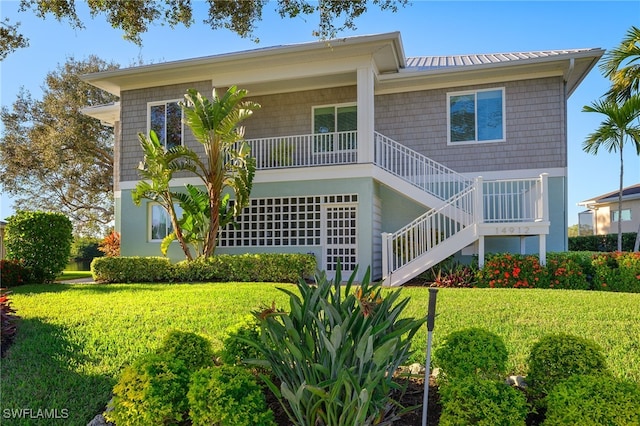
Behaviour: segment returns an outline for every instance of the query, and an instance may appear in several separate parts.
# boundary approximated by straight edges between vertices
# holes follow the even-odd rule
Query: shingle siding
[[[251,97],[251,100],[260,104],[262,108],[250,118],[244,122],[246,139],[307,134],[312,133],[312,107],[317,106],[356,102],[357,92],[355,85],[342,87],[280,94],[264,96]]]
[[[459,172],[471,172],[566,167],[566,131],[563,81],[558,77],[509,82],[502,84],[480,85],[382,95],[375,96],[375,130]],[[312,132],[312,106],[356,102],[357,89],[354,85],[335,88],[259,96],[248,98],[262,105],[260,110],[244,122],[246,139],[306,134]],[[467,144],[456,146],[447,146],[447,92],[505,87],[506,142]],[[147,129],[147,103],[153,101],[181,99],[188,88],[195,88],[205,95],[210,95],[211,82],[204,81],[189,84],[158,87],[123,92],[121,98],[122,116],[122,149],[120,153],[120,181],[138,180],[137,167],[142,158],[137,135]],[[185,143],[198,151],[202,149],[185,126]]]
[[[561,78],[542,78],[487,85],[470,86],[376,96],[375,127],[377,131],[459,172],[495,171],[521,169],[566,167],[566,133],[563,83]],[[456,146],[447,146],[447,93],[460,91],[490,88],[505,87],[506,142],[467,144]]]
[[[192,83],[123,91],[120,98],[122,115],[121,120],[121,126],[122,148],[120,154],[120,181],[132,181],[140,179],[137,170],[139,163],[143,158],[142,150],[139,143],[138,134],[147,132],[147,102],[179,99],[183,99],[184,95],[188,89],[193,88],[210,97],[212,88],[210,80]],[[184,140],[186,145],[195,149],[199,152],[204,152],[192,135],[189,129],[185,125],[184,132]]]

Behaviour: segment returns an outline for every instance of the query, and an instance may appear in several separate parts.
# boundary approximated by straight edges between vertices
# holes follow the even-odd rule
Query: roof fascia
[[[195,81],[209,80],[218,72],[229,72],[240,69],[259,69],[261,74],[267,68],[284,64],[292,66],[299,63],[322,63],[328,60],[338,58],[347,63],[354,57],[365,55],[372,57],[379,72],[396,72],[407,65],[399,32],[381,34],[350,37],[339,39],[265,48],[162,63],[82,75],[84,81],[118,96],[122,90],[157,86]]]

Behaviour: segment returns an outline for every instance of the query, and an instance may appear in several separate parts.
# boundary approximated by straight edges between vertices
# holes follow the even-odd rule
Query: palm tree
[[[619,101],[623,101],[630,98],[633,93],[638,93],[640,89],[640,28],[632,26],[618,47],[608,51],[604,56],[600,65],[600,69],[605,77],[609,78],[612,82],[612,86],[606,96]]]
[[[634,145],[637,153],[640,156],[640,124],[638,120],[640,113],[640,96],[635,94],[621,104],[614,99],[608,97],[583,107],[583,112],[594,112],[603,114],[606,118],[594,132],[589,135],[583,143],[583,151],[596,155],[601,146],[609,152],[620,152],[620,175],[618,205],[618,251],[622,251],[622,226],[621,222],[623,179],[623,150],[625,142],[629,138]]]

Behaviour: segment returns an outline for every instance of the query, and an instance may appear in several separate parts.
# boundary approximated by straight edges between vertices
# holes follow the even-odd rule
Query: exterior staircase
[[[382,171],[376,179],[396,189],[402,186],[398,181],[411,186],[404,193],[427,206],[431,206],[430,210],[395,232],[382,234],[382,272],[385,285],[390,286],[401,285],[455,253],[474,243],[479,244],[480,267],[484,262],[484,237],[490,235],[539,235],[541,263],[544,263],[544,236],[548,233],[547,178],[544,174],[538,179],[503,180],[484,182],[481,177],[472,180],[376,132],[375,137],[375,165]]]

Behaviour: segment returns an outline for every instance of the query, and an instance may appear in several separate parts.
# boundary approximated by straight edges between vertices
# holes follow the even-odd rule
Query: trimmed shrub
[[[547,407],[545,420],[542,424],[546,426],[601,425],[640,425],[640,386],[635,382],[620,380],[610,376],[602,375],[577,375],[570,378],[554,387],[546,398]]]
[[[201,370],[192,375],[188,391],[189,413],[193,425],[246,426],[276,426],[273,413],[268,407],[264,393],[253,377],[246,369],[235,366],[224,365]]]
[[[93,260],[91,264],[91,270],[94,280],[98,282],[111,283],[155,282],[163,282],[170,281],[173,276],[173,268],[169,259],[161,257],[100,257]]]
[[[541,338],[534,344],[528,357],[528,367],[527,382],[529,386],[528,390],[533,398],[539,400],[546,395],[558,384],[575,375],[582,375],[602,373],[607,373],[606,362],[602,350],[595,342],[581,337],[565,334],[549,334]]]
[[[27,283],[30,276],[30,271],[25,267],[21,261],[15,260],[2,259],[0,262],[0,285],[3,287],[13,287],[25,284]]]
[[[603,253],[595,255],[592,262],[595,270],[594,287],[599,290],[608,291],[629,292],[636,293],[640,292],[640,253],[634,252],[626,253],[615,252],[611,253]]]
[[[171,330],[165,338],[157,352],[182,361],[189,371],[195,371],[207,367],[212,367],[214,355],[211,346],[211,341],[205,337],[187,331]]]
[[[110,403],[111,411],[107,410],[105,416],[108,421],[116,423],[118,426],[175,424],[184,420],[184,415],[188,409],[187,395],[190,375],[183,362],[170,356],[152,353],[139,358],[123,371],[113,390],[114,396]]]
[[[564,253],[553,253],[548,256],[546,265],[547,279],[544,280],[536,287],[540,288],[545,285],[553,289],[563,289],[586,290],[590,288],[590,284],[586,276],[580,263]]]
[[[247,282],[285,282],[296,283],[300,279],[306,279],[312,277],[316,269],[316,260],[313,255],[301,254],[264,253],[260,254],[228,255],[223,254],[205,258],[199,258],[192,261],[183,261],[176,264],[175,280],[187,282],[200,281],[209,281],[228,282],[232,281]]]
[[[439,422],[440,426],[476,425],[481,426],[513,426],[520,425],[524,426],[528,412],[528,405],[524,394],[501,381],[497,381],[467,377],[455,381],[439,387],[440,401],[442,405],[442,410]]]
[[[254,313],[262,325],[259,342],[246,340],[260,351],[266,361],[255,361],[255,365],[268,367],[282,386],[276,386],[269,377],[265,377],[266,382],[285,410],[294,424],[307,424],[358,425],[384,421],[393,414],[389,410],[395,407],[390,391],[399,387],[393,381],[393,373],[409,358],[411,341],[423,323],[424,319],[405,318],[402,314],[408,303],[408,297],[399,301],[400,291],[382,291],[380,284],[369,285],[369,270],[363,278],[361,286],[354,289],[355,271],[343,286],[339,269],[332,281],[323,274],[316,275],[315,286],[300,280],[296,292],[285,289],[280,289],[288,295],[291,312],[287,313],[276,308],[274,304]]]
[[[165,338],[162,345],[158,350],[158,354],[164,354],[183,362],[186,368],[190,371],[195,371],[205,367],[213,366],[214,362],[214,355],[210,340],[204,337],[194,333],[175,330],[171,330]]]
[[[11,307],[11,303],[8,296],[11,292],[0,288],[0,356],[4,356],[6,351],[14,340],[17,329],[16,324],[18,317],[15,313],[16,311]]]
[[[72,225],[69,219],[64,215],[59,213],[20,211],[7,219],[6,232],[6,250],[8,259],[19,260],[30,272],[29,282],[38,283],[45,283],[52,282],[59,273],[63,271],[69,260],[73,238],[72,233]]]
[[[569,251],[581,251],[604,252],[612,252],[617,251],[617,233],[612,234],[584,236],[568,237],[568,247]],[[622,251],[633,251],[636,237],[636,232],[631,233],[622,233]]]
[[[540,264],[537,256],[512,254],[508,253],[492,255],[485,263],[484,267],[477,274],[479,287],[502,288],[527,288],[546,287],[547,272]]]
[[[247,359],[258,359],[262,358],[261,353],[252,345],[246,343],[247,340],[252,341],[260,341],[260,326],[255,317],[249,316],[242,321],[230,327],[226,331],[226,336],[223,340],[223,348],[220,354],[220,357],[223,363],[231,365],[238,365]]]
[[[499,379],[504,376],[508,354],[505,344],[500,336],[481,328],[469,328],[453,332],[446,337],[443,344],[434,353],[434,365],[438,366],[444,374],[444,381],[455,381],[467,377],[474,377],[488,379]]]

